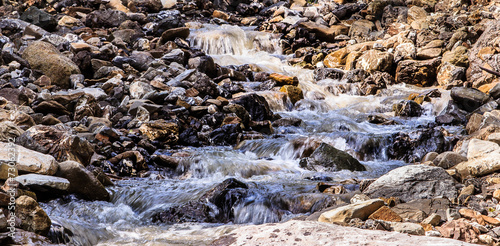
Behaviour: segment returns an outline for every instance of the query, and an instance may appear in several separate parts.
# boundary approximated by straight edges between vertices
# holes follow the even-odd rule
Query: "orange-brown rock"
[[[286,85],[292,85],[297,86],[299,81],[297,77],[288,76],[280,74],[274,73],[273,73],[269,75],[270,79],[271,79],[277,82],[277,84],[281,86]]]
[[[393,211],[388,207],[387,206],[383,206],[373,213],[368,217],[369,219],[380,220],[395,222],[400,222],[403,220],[402,219],[398,214]]]

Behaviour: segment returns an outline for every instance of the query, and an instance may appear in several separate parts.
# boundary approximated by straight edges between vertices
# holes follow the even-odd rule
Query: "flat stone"
[[[379,199],[373,199],[365,201],[340,207],[322,214],[321,215],[318,220],[319,222],[338,223],[346,223],[350,221],[350,219],[357,218],[365,220],[374,212],[384,205],[383,200]]]
[[[58,164],[53,156],[40,153],[23,147],[18,145],[9,145],[8,143],[0,142],[0,161],[2,163],[8,163],[10,159],[9,152],[12,149],[17,156],[16,160],[16,165],[17,169],[21,172],[30,173],[34,173],[48,175],[52,175],[56,173],[58,168]]]
[[[402,218],[396,213],[386,206],[383,206],[369,216],[368,218],[370,219],[377,220],[381,220],[395,222],[401,222],[402,220]]]
[[[397,232],[410,234],[411,235],[425,235],[425,231],[423,227],[419,224],[406,222],[402,223],[397,223],[397,222],[391,224],[391,229]]]
[[[489,141],[482,140],[476,139],[471,139],[469,142],[468,147],[467,158],[470,159],[481,157],[485,156],[492,152],[496,151],[500,149],[500,146],[496,143]]]
[[[29,187],[30,186],[37,186],[46,187],[59,190],[64,191],[68,190],[70,183],[67,179],[63,178],[46,175],[34,174],[27,174],[25,175],[21,175],[13,179],[24,185]]]

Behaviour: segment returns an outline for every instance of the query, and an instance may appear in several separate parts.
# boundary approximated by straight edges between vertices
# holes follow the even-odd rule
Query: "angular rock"
[[[454,87],[451,91],[451,97],[453,100],[461,109],[471,112],[475,110],[487,102],[490,98],[488,95],[476,89],[463,87]]]
[[[287,93],[287,94],[289,98],[293,105],[294,104],[298,101],[304,98],[304,96],[301,89],[299,87],[291,85],[285,85],[280,88],[280,91],[283,92]]]
[[[32,198],[28,196],[21,196],[16,199],[16,216],[21,219],[21,223],[20,227],[24,230],[32,232],[42,235],[47,235],[50,229],[51,221],[49,217],[42,208],[40,208],[37,202]]]
[[[381,52],[376,50],[369,50],[359,57],[356,64],[356,68],[363,69],[369,72],[380,71],[385,72],[389,72],[391,68],[393,59],[393,55],[389,53],[385,52]]]
[[[412,100],[406,100],[398,103],[393,106],[393,110],[395,111],[395,116],[412,117],[417,117],[421,116],[424,110],[419,104]]]
[[[60,162],[68,160],[78,161],[84,165],[88,165],[94,152],[93,146],[85,139],[75,135],[77,133],[72,129],[64,125],[60,124],[59,125],[49,126],[37,125],[30,128],[19,137],[16,141],[19,144],[27,148],[46,154],[52,155]]]
[[[145,135],[151,140],[159,140],[168,142],[173,143],[177,142],[179,133],[179,127],[177,123],[173,122],[168,122],[162,119],[143,123],[139,129],[143,135]]]
[[[465,157],[455,152],[451,151],[447,151],[440,154],[433,160],[434,165],[446,169],[450,168],[462,162],[467,161],[467,157]]]
[[[437,69],[440,63],[440,59],[436,59],[420,61],[412,60],[407,60],[399,62],[396,71],[395,79],[397,83],[416,84],[415,85],[429,86],[433,85],[436,81]]]
[[[397,232],[402,233],[406,233],[412,235],[423,235],[425,234],[425,230],[424,229],[420,224],[412,223],[404,222],[406,223],[392,223],[391,225],[391,229]]]
[[[343,151],[339,150],[334,147],[330,145],[325,143],[321,143],[321,145],[317,148],[314,151],[309,157],[303,158],[300,162],[300,166],[309,170],[322,171],[332,172],[341,170],[346,169],[352,171],[365,171],[366,169],[360,162],[353,157],[347,153]]]
[[[402,218],[396,213],[386,206],[383,206],[377,210],[368,217],[368,219],[379,220],[381,220],[393,222],[401,222],[402,220]]]
[[[453,167],[454,170],[464,179],[465,179],[471,176],[478,177],[493,173],[500,170],[500,150],[495,150],[497,151],[490,152],[488,155],[468,160],[467,162],[463,162]]]
[[[38,7],[32,6],[26,10],[21,16],[20,19],[29,22],[42,28],[48,31],[52,31],[56,28],[58,23],[57,23],[56,19],[46,12],[37,8]]]
[[[456,181],[443,169],[439,167],[435,167],[424,165],[407,165],[393,170],[379,178],[369,186],[363,193],[364,193],[371,197],[397,197],[406,202],[416,199],[421,199],[432,198],[440,196],[451,198],[455,198],[458,194],[457,190],[455,186]]]
[[[69,182],[68,192],[74,193],[82,195],[85,199],[92,200],[98,200],[109,201],[110,195],[103,185],[97,179],[93,174],[82,165],[80,163],[72,161],[67,161],[59,163],[59,169],[56,175],[70,181]]]
[[[443,237],[456,239],[468,242],[475,243],[478,241],[478,236],[481,232],[479,230],[469,224],[466,220],[462,219],[450,221],[440,226],[439,230]]]
[[[246,109],[251,116],[252,121],[259,121],[272,120],[273,113],[270,109],[269,105],[265,98],[261,96],[254,93],[246,94],[238,97],[232,100],[231,102],[242,106]]]
[[[48,43],[40,41],[36,41],[28,45],[21,56],[29,62],[31,68],[40,70],[51,79],[52,84],[60,86],[62,88],[70,88],[70,76],[73,74],[79,74],[80,70],[76,64],[68,58],[64,56],[52,45]]]
[[[444,62],[441,66],[437,75],[437,80],[438,84],[442,86],[446,86],[457,80],[463,80],[465,76],[466,68],[456,66],[448,62]]]
[[[54,157],[30,150],[18,145],[0,142],[0,149],[3,151],[0,151],[0,162],[4,163],[8,163],[12,160],[10,153],[14,153],[16,156],[15,160],[17,169],[21,172],[28,173],[34,173],[46,175],[52,175],[56,173],[58,168],[58,165]]]
[[[336,223],[348,223],[352,219],[357,218],[365,220],[374,212],[384,205],[384,201],[380,199],[373,199],[361,202],[344,206],[325,212],[321,214],[318,220],[319,222]]]

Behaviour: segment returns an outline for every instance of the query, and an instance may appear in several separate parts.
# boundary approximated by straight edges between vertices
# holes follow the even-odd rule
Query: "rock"
[[[485,156],[492,152],[498,151],[500,148],[500,146],[496,143],[489,141],[482,140],[473,138],[469,141],[467,151],[467,159],[472,159]]]
[[[58,25],[60,26],[64,26],[70,28],[83,26],[84,24],[79,19],[69,16],[63,16],[60,20],[59,18]]]
[[[495,151],[491,152],[487,155],[473,159],[469,159],[467,162],[463,162],[453,167],[454,170],[464,179],[470,176],[477,177],[483,176],[500,170],[500,150]]]
[[[471,112],[478,108],[482,105],[486,103],[490,98],[488,95],[476,89],[463,87],[454,87],[451,91],[451,97],[456,104],[462,109],[468,111],[466,112]]]
[[[329,78],[330,79],[336,79],[341,80],[344,75],[345,74],[343,70],[339,69],[331,68],[319,68],[314,71],[315,78],[314,76],[315,81],[318,81]]]
[[[343,48],[335,51],[326,55],[323,61],[324,65],[328,68],[334,69],[346,64],[346,60],[348,55],[349,55],[349,51],[347,48]],[[332,70],[330,71],[334,71],[336,70]]]
[[[375,28],[375,24],[372,22],[368,20],[357,20],[352,23],[348,35],[352,38],[364,37],[368,37],[371,31],[372,32]]]
[[[436,80],[437,72],[437,68],[440,64],[440,60],[438,57],[437,59],[427,60],[422,61],[412,60],[407,60],[399,62],[396,71],[396,75],[395,77],[396,83],[402,83],[419,85],[426,86],[430,86],[434,84]]]
[[[277,82],[277,85],[281,86],[288,85],[298,86],[298,84],[299,82],[297,77],[293,77],[275,73],[273,73],[269,75],[269,78]]]
[[[469,64],[468,59],[468,51],[466,47],[462,46],[458,46],[458,47],[452,50],[453,51],[448,51],[443,54],[442,63],[446,63],[447,62],[453,65],[463,67],[468,67]]]
[[[393,110],[395,111],[395,116],[412,117],[417,117],[421,116],[424,110],[419,104],[412,100],[405,100],[398,103],[393,106]]]
[[[148,83],[138,80],[136,81],[134,81],[130,86],[130,96],[134,99],[142,99],[143,96],[152,91],[154,91],[153,87]]]
[[[239,139],[239,135],[243,132],[242,131],[240,124],[228,124],[216,129],[210,133],[210,137],[209,139],[210,143],[214,144],[215,145],[233,145],[237,143]]]
[[[441,216],[435,213],[430,214],[427,218],[422,221],[423,224],[428,224],[433,226],[437,226],[440,222],[441,220]]]
[[[24,230],[36,233],[42,235],[47,235],[50,229],[51,223],[50,219],[43,209],[39,207],[38,203],[32,198],[28,196],[21,196],[16,199],[16,216],[21,219],[21,223],[20,227]]]
[[[452,238],[467,242],[476,243],[478,242],[478,235],[480,234],[479,230],[471,226],[466,220],[462,219],[454,220],[446,223],[439,227],[439,231],[443,237]]]
[[[80,73],[79,67],[68,58],[64,56],[52,45],[48,43],[40,41],[35,41],[28,45],[28,46],[24,51],[22,57],[28,61],[31,67],[31,68],[40,70],[51,79],[51,83],[59,86],[62,88],[70,88],[70,75]]]
[[[293,105],[294,104],[298,101],[304,98],[302,91],[300,88],[292,85],[285,85],[280,88],[280,91],[286,93],[290,99]]]
[[[33,189],[34,190],[38,190],[48,192],[56,190],[59,191],[64,191],[68,190],[70,183],[67,179],[45,175],[35,174],[24,174],[26,175],[21,175],[15,178],[14,180],[20,183]]]
[[[57,26],[58,23],[57,23],[56,19],[46,12],[37,8],[38,7],[32,6],[26,10],[21,16],[20,19],[38,26],[48,31],[54,31]]]
[[[150,140],[154,141],[155,140],[159,140],[171,143],[177,142],[179,133],[179,126],[174,122],[168,122],[163,119],[158,120],[146,122],[147,123],[143,123],[139,129],[142,134],[147,136]]]
[[[104,10],[97,10],[90,13],[86,16],[85,26],[93,28],[104,28],[117,27],[121,25],[121,23],[128,19],[127,14],[121,11],[117,10],[106,9]]]
[[[423,165],[407,165],[393,170],[379,178],[369,186],[363,193],[364,193],[371,197],[399,197],[402,201],[407,202],[416,199],[421,199],[432,198],[442,196],[450,198],[454,198],[458,195],[455,186],[456,181],[442,168]]]
[[[261,96],[254,93],[246,94],[233,99],[231,102],[242,106],[246,109],[251,116],[251,120],[255,121],[259,121],[272,120],[273,116],[273,112],[271,111],[268,103],[265,98]]]
[[[360,162],[347,153],[343,151],[337,149],[330,145],[325,143],[321,143],[319,147],[315,149],[313,153],[308,157],[301,159],[300,166],[310,170],[331,172],[346,169],[352,171],[365,171],[366,169]]]
[[[368,217],[368,219],[379,220],[381,220],[393,222],[401,222],[402,220],[402,218],[396,213],[386,206],[383,206],[377,210]]]
[[[28,173],[34,173],[46,175],[51,175],[55,174],[58,168],[58,165],[54,157],[30,150],[18,145],[8,143],[0,142],[0,149],[4,150],[0,152],[0,162],[7,162],[11,159],[9,153],[15,152],[17,157],[16,161],[16,165],[17,169],[21,172]]]
[[[59,169],[56,175],[70,181],[68,189],[69,192],[74,193],[81,195],[86,199],[91,200],[99,200],[108,201],[110,197],[109,193],[94,175],[82,165],[80,163],[72,161],[67,161],[59,163]]]
[[[280,246],[297,244],[306,245],[327,245],[331,244],[342,245],[354,245],[362,243],[364,244],[381,246],[386,245],[405,245],[418,239],[418,245],[453,245],[458,244],[456,240],[433,237],[417,237],[395,232],[390,232],[378,230],[369,230],[343,226],[332,224],[328,224],[312,221],[289,220],[283,223],[270,223],[259,225],[246,225],[232,230],[233,235],[226,235],[218,237],[211,245],[225,245],[229,246],[244,245],[275,245]],[[460,242],[461,245],[472,245],[464,242]]]
[[[450,168],[462,162],[467,161],[467,157],[465,157],[457,153],[451,151],[447,151],[440,154],[433,160],[434,165],[446,169]]]
[[[431,214],[436,213],[442,217],[446,217],[446,212],[450,205],[450,201],[446,198],[439,198],[435,199],[422,199],[416,200],[406,203],[401,203],[391,208],[395,212],[403,218],[403,220],[408,220],[414,222],[421,222]]]
[[[416,20],[424,19],[426,18],[428,14],[423,8],[416,6],[412,6],[412,7],[408,9],[407,18],[407,23],[409,23],[409,24]]]
[[[226,223],[234,219],[234,211],[233,207],[245,198],[248,192],[248,186],[245,184],[233,178],[225,180],[208,191],[197,200],[189,202],[181,206],[173,207],[170,208],[165,211],[158,213],[153,216],[153,221],[158,221],[169,224],[189,222]]]
[[[187,27],[177,27],[179,28],[175,28],[169,29],[163,32],[159,41],[159,45],[164,44],[168,41],[171,41],[175,39],[176,38],[180,38],[185,39],[189,36],[190,32],[189,28]]]
[[[493,79],[490,74],[484,72],[479,68],[480,66],[487,67],[488,64],[494,68],[498,68],[498,63],[497,61],[499,54],[490,54],[493,52],[484,52],[483,49],[495,47],[497,42],[496,38],[500,32],[500,21],[496,20],[492,20],[485,23],[485,29],[469,51],[468,56],[469,61],[470,65],[467,70],[467,80],[474,85],[480,85],[488,83]],[[488,55],[481,55],[481,53],[491,53]]]
[[[444,86],[446,86],[457,80],[462,80],[465,78],[465,74],[466,70],[464,67],[459,67],[452,64],[448,62],[443,62],[443,63],[439,69],[437,76],[437,80],[439,85]]]
[[[333,42],[335,37],[338,35],[343,35],[347,34],[349,29],[347,26],[339,25],[329,27],[310,21],[306,21],[308,22],[302,22],[298,25],[301,27],[312,33],[315,33],[317,38],[322,41],[329,42]]]
[[[0,122],[0,141],[4,142],[8,142],[11,139],[15,139],[21,135],[24,131],[15,124],[14,122],[10,121],[4,121]]]
[[[392,54],[386,52],[382,52],[375,50],[369,50],[359,57],[356,64],[356,68],[363,69],[369,72],[380,71],[385,72],[389,72],[392,65],[393,58]]]
[[[200,57],[190,58],[188,61],[188,68],[192,69],[196,69],[201,72],[211,77],[214,77],[217,72],[217,68],[214,61],[212,57],[208,56],[198,56]],[[201,88],[194,87],[197,88],[200,92],[204,91],[206,91]]]
[[[379,199],[372,199],[365,201],[361,202],[344,206],[325,212],[321,214],[318,220],[319,222],[336,223],[348,223],[351,219],[356,218],[360,219],[365,220],[374,212],[384,205],[383,200]]]
[[[425,231],[423,227],[419,224],[413,223],[404,222],[406,223],[392,223],[391,225],[391,229],[397,232],[402,233],[406,233],[412,235],[425,235]]]
[[[78,161],[84,165],[88,165],[94,152],[92,145],[86,140],[77,136],[73,129],[61,124],[60,125],[48,126],[37,125],[30,128],[17,139],[16,140],[17,143],[29,149],[54,156],[60,162],[68,160]],[[49,175],[55,174],[55,171]]]

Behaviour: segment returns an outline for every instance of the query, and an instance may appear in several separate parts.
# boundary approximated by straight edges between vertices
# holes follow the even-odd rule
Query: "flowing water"
[[[235,225],[189,223],[170,225],[152,223],[151,216],[156,212],[197,199],[213,186],[230,177],[236,178],[248,184],[252,194],[234,208],[235,224],[277,222],[286,220],[298,215],[313,212],[329,204],[334,200],[331,196],[315,192],[317,179],[327,177],[334,182],[352,183],[352,179],[376,178],[397,167],[408,163],[388,158],[387,152],[393,134],[402,132],[416,137],[419,127],[434,122],[435,115],[442,109],[449,98],[445,91],[441,91],[443,97],[433,99],[432,103],[424,103],[425,113],[422,117],[407,119],[392,116],[392,107],[394,103],[407,97],[410,93],[423,91],[423,89],[404,85],[391,86],[378,96],[356,96],[351,93],[343,94],[333,93],[326,88],[343,81],[329,79],[317,82],[313,81],[313,71],[286,65],[287,56],[282,55],[276,38],[273,34],[258,32],[252,29],[226,25],[220,26],[206,25],[200,29],[192,30],[189,40],[193,46],[198,47],[214,58],[220,66],[251,64],[263,71],[279,73],[298,77],[306,97],[293,108],[289,101],[280,100],[275,92],[258,92],[268,100],[273,110],[283,117],[299,117],[304,121],[300,127],[280,127],[275,129],[275,134],[280,136],[242,142],[236,147],[207,147],[186,149],[193,154],[188,160],[188,175],[175,179],[164,178],[159,174],[154,173],[146,178],[117,181],[116,186],[108,188],[112,196],[111,202],[85,201],[72,198],[54,200],[41,204],[55,223],[70,232],[68,239],[77,245],[204,245],[216,237],[229,232]],[[353,155],[366,166],[367,171],[358,172],[342,171],[331,173],[317,173],[300,168],[299,160],[307,145],[315,141],[322,141],[330,144]],[[395,121],[396,125],[377,125],[368,123],[367,117],[372,114],[383,115]],[[291,206],[287,211],[276,211],[271,204],[285,201]],[[420,157],[434,146],[423,146],[416,155]]]

